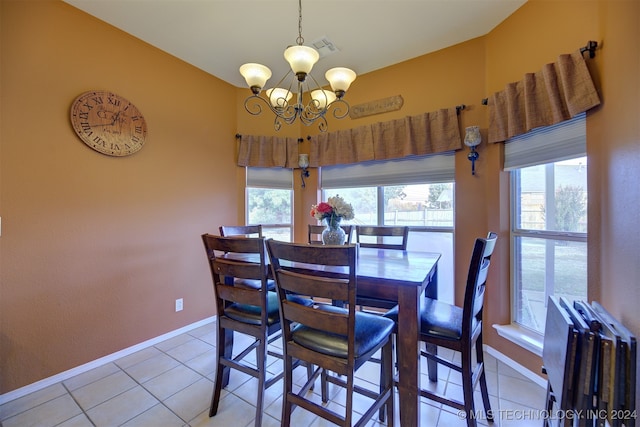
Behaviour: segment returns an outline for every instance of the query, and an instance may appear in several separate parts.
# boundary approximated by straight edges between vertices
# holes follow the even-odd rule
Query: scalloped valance
[[[298,165],[298,139],[289,137],[242,135],[238,146],[238,166],[263,167],[273,167],[296,168]]]
[[[452,107],[418,115],[406,117],[390,121],[370,124],[351,129],[332,132],[317,135],[310,138],[310,166],[314,167],[355,163],[374,160],[385,160],[447,152],[456,150],[462,147],[458,118],[458,111],[457,107]]]
[[[600,99],[595,87],[581,51],[579,50],[573,53],[561,55],[556,62],[545,65],[539,72],[526,74],[523,80],[507,84],[503,91],[497,92],[488,98],[489,114],[489,123],[488,142],[502,142],[508,139],[525,133],[535,128],[552,125],[567,120],[600,104]]]
[[[309,137],[310,143],[309,163],[313,167],[355,163],[375,160],[385,160],[449,152],[460,149],[462,145],[458,119],[459,106],[384,122],[379,122],[350,129],[331,132]],[[296,168],[298,163],[298,143],[297,139],[269,136],[241,135],[238,152],[238,166]]]

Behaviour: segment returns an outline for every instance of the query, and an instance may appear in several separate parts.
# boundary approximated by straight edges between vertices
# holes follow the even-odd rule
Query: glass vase
[[[328,245],[343,245],[346,240],[346,233],[340,226],[341,221],[342,217],[325,217],[326,228],[322,231],[322,240],[323,244]]]

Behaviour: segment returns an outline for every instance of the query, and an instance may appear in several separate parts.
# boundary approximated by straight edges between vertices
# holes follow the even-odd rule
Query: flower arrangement
[[[318,220],[322,220],[327,219],[327,223],[331,226],[337,226],[342,219],[349,220],[354,219],[354,211],[352,205],[346,202],[343,198],[338,195],[328,198],[327,202],[322,202],[316,205],[312,205],[310,215]]]

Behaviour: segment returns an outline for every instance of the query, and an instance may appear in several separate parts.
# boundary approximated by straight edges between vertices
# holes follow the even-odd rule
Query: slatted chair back
[[[481,327],[482,317],[482,311],[484,303],[484,297],[486,289],[486,283],[492,254],[494,250],[497,239],[497,235],[491,231],[485,239],[476,239],[469,267],[465,292],[465,297],[463,305],[463,332],[473,333],[475,327]]]
[[[220,235],[226,237],[233,236],[256,237],[263,237],[262,224],[257,225],[231,226],[220,226],[219,229]]]
[[[377,248],[382,249],[387,249],[406,250],[408,241],[409,227],[405,226],[362,226],[358,225],[356,228],[356,238],[361,247]]]

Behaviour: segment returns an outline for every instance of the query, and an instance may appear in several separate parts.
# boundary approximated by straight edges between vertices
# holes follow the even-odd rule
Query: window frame
[[[546,240],[567,241],[584,243],[586,247],[588,234],[587,232],[575,232],[551,230],[542,230],[522,228],[520,224],[519,216],[521,207],[520,202],[520,175],[519,171],[530,166],[524,166],[520,168],[513,168],[510,172],[510,218],[511,222],[510,233],[510,278],[511,300],[511,323],[516,325],[518,328],[527,330],[532,336],[542,338],[544,334],[524,324],[518,319],[519,297],[517,279],[520,271],[519,266],[518,247],[517,238],[533,238]],[[561,161],[571,159],[564,159],[538,165],[547,167]],[[548,292],[547,285],[545,282],[544,291],[546,300],[550,294]],[[576,159],[587,156],[580,156],[573,159]]]
[[[519,201],[520,175],[513,171],[531,166],[548,164],[587,156],[587,169],[588,163],[586,144],[586,113],[580,113],[571,119],[549,126],[538,128],[505,141],[504,160],[504,170],[510,172],[509,206],[511,223],[509,236],[510,250],[510,323],[506,325],[493,325],[500,336],[530,351],[538,356],[542,356],[543,334],[516,320],[518,313],[518,301],[520,297],[517,291],[517,279],[519,272],[516,267],[518,260],[517,238],[538,238],[550,240],[562,240],[576,242],[587,242],[588,232],[571,232],[551,230],[534,230],[522,228],[519,221],[519,210],[515,207]],[[589,190],[587,182],[586,192],[588,197]]]

